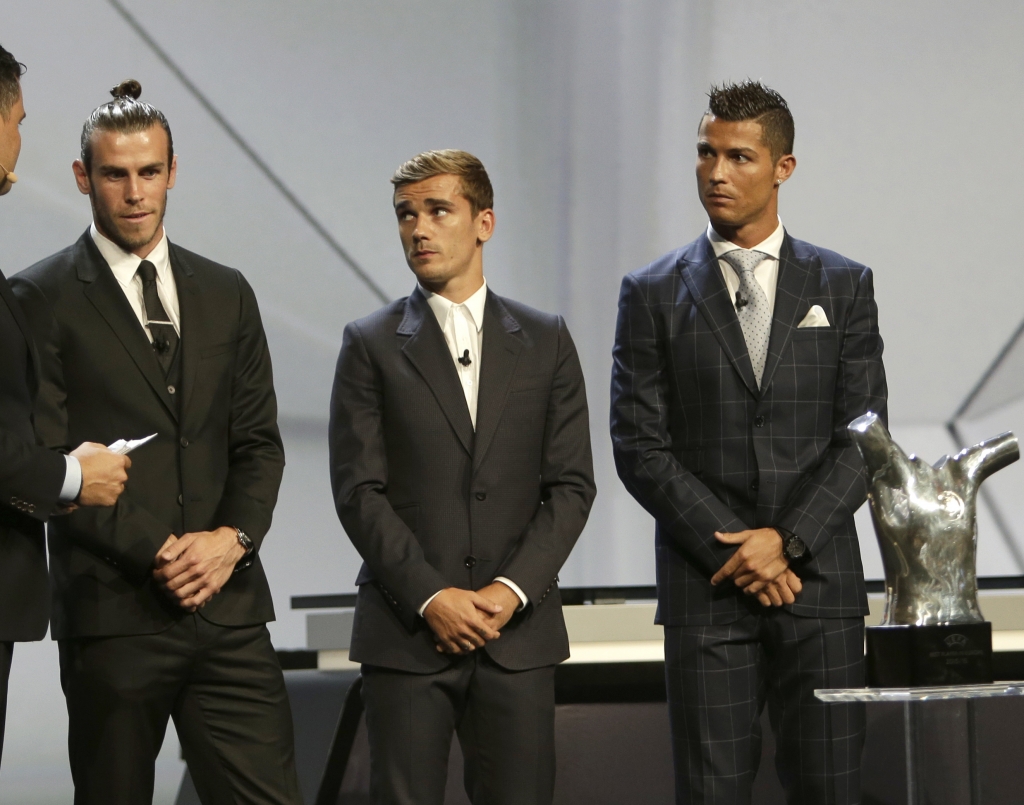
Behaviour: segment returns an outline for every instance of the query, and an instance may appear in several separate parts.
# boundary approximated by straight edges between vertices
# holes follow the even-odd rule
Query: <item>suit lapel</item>
[[[472,455],[474,439],[473,427],[464,393],[456,372],[450,352],[440,327],[424,296],[418,288],[407,298],[405,314],[396,334],[409,337],[401,348],[407,359],[411,362],[430,389],[467,453]]]
[[[201,306],[200,289],[192,268],[187,260],[173,244],[169,242],[169,251],[172,270],[178,295],[180,330],[179,348],[181,353],[182,387],[182,403],[181,412],[183,417],[195,386],[195,380],[199,362],[199,352],[202,344],[206,343]]]
[[[20,306],[13,293],[5,276],[0,272],[0,296],[6,304],[26,341],[29,354],[29,390],[34,398],[38,389],[38,377],[35,369],[38,364],[38,356],[34,338]]]
[[[523,342],[513,334],[520,331],[520,326],[498,297],[488,290],[484,319],[476,426],[476,444],[474,454],[474,467],[478,467],[485,455],[499,423],[507,401],[509,387],[517,365]]]
[[[806,315],[807,303],[808,283],[812,275],[811,268],[793,256],[790,240],[787,233],[781,250],[771,333],[762,384],[762,389],[768,389],[774,373],[797,325],[802,312]]]
[[[115,333],[139,370],[150,384],[173,418],[177,419],[177,408],[167,390],[167,383],[161,366],[142,326],[127,300],[121,287],[87,231],[76,246],[75,262],[80,280],[85,282],[84,294]]]
[[[715,254],[707,238],[702,236],[682,261],[681,269],[683,278],[692,297],[729,360],[753,395],[758,396],[759,392],[742,330]]]

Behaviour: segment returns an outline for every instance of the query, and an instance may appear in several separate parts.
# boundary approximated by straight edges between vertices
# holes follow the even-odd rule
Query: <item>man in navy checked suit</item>
[[[698,134],[696,171],[699,195],[711,221],[706,234],[624,278],[620,298],[612,382],[611,430],[618,473],[631,494],[655,517],[659,619],[665,628],[666,673],[678,803],[748,803],[760,756],[759,718],[766,700],[777,741],[776,767],[790,804],[859,803],[863,715],[860,705],[824,705],[814,700],[813,689],[863,686],[863,617],[868,611],[853,515],[866,498],[866,468],[847,434],[847,423],[869,410],[886,417],[886,387],[870,269],[838,254],[789,237],[777,216],[779,186],[793,174],[793,120],[784,98],[757,82],[712,88]]]

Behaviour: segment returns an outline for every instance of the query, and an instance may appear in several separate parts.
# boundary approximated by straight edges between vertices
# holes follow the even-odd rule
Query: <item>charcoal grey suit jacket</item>
[[[61,449],[87,441],[108,444],[120,438],[139,438],[156,432],[157,438],[133,453],[128,482],[115,507],[85,508],[52,520],[48,532],[53,590],[52,635],[65,638],[158,633],[186,614],[152,582],[154,556],[168,536],[232,525],[246,532],[258,548],[269,529],[284,466],[269,352],[253,290],[240,273],[169,243],[181,315],[181,388],[169,384],[144,330],[107,263],[86,231],[76,243],[13,277],[11,283],[38,343],[40,388],[34,423],[45,445]],[[275,619],[271,595],[258,553],[251,567],[235,574],[199,613],[207,620],[225,626],[255,625]]]
[[[556,576],[585,524],[595,493],[584,381],[575,348],[563,320],[488,292],[485,309],[476,431],[443,333],[423,294],[419,291],[347,326],[337,368],[331,405],[330,444],[332,485],[341,522],[364,561],[356,582],[359,588],[350,656],[358,662],[414,672],[433,672],[446,668],[451,658],[436,651],[431,632],[417,610],[432,594],[446,587],[480,589],[502,575],[518,584],[530,601],[484,649],[501,667],[520,670],[555,664],[568,657],[568,645]]]
[[[866,469],[847,432],[847,424],[870,409],[885,419],[887,392],[870,269],[837,254],[785,235],[781,251],[772,329],[761,389],[757,385],[738,318],[715,255],[706,235],[625,277],[622,284],[612,375],[611,431],[617,470],[628,490],[655,517],[659,622],[668,625],[726,624],[761,606],[728,582],[713,588],[709,580],[737,548],[716,541],[713,532],[779,526],[804,539],[810,559],[795,568],[804,585],[791,612],[809,617],[852,617],[868,613],[860,554],[853,515],[867,497]],[[797,328],[814,304],[824,309],[830,326]]]

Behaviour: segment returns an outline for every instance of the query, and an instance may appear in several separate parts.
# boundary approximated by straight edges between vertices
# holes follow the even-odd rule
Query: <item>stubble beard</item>
[[[139,235],[132,237],[119,228],[114,217],[99,205],[94,194],[90,193],[94,218],[97,226],[104,235],[124,251],[130,253],[150,243],[161,230],[166,211],[167,196],[165,191],[155,227],[147,236]]]

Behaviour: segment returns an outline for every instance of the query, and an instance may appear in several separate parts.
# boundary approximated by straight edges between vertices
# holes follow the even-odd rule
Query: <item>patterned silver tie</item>
[[[738,249],[727,253],[722,256],[736,271],[740,280],[740,288],[736,305],[738,318],[743,332],[755,377],[760,388],[765,366],[772,322],[772,318],[767,296],[754,275],[754,268],[768,256],[764,253],[750,250]]]

